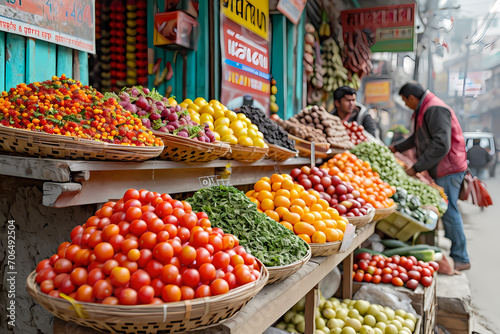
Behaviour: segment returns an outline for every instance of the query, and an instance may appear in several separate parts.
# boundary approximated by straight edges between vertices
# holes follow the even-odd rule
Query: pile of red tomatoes
[[[59,298],[62,293],[79,301],[117,305],[158,304],[223,294],[234,288],[257,280],[260,276],[260,266],[256,259],[245,251],[234,235],[224,233],[221,228],[213,228],[205,212],[193,212],[189,203],[172,199],[170,195],[142,190],[129,189],[121,200],[107,203],[83,224],[74,228],[71,233],[71,242],[64,242],[58,248],[57,253],[48,259],[40,261],[36,269],[36,281],[43,293]]]

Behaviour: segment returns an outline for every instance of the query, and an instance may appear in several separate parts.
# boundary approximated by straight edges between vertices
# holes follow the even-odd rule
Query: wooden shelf
[[[209,176],[220,175],[229,163],[232,169],[231,178],[231,184],[235,186],[255,183],[263,175],[271,175],[277,170],[286,174],[294,168],[310,164],[310,159],[298,157],[289,159],[278,163],[269,159],[264,159],[251,163],[219,159],[205,163],[184,163],[160,160],[153,160],[141,162],[82,161],[34,158],[5,155],[0,155],[0,173],[4,175],[41,180],[45,182],[43,186],[44,193],[43,205],[53,207],[64,207],[88,204],[102,203],[115,199],[121,198],[124,192],[129,188],[146,189],[159,192],[177,193],[197,191],[201,188],[199,178]],[[320,159],[315,163],[321,163]]]

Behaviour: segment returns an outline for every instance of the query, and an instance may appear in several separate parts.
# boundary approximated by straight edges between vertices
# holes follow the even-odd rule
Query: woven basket
[[[328,256],[333,254],[338,253],[341,246],[342,241],[338,241],[334,242],[327,242],[322,244],[318,243],[311,243],[310,245],[312,252],[312,257],[323,256]]]
[[[236,144],[237,145],[230,145],[230,151],[222,158],[233,160],[245,162],[253,162],[257,161],[261,159],[269,152],[269,148],[261,148],[253,146],[244,146]]]
[[[276,145],[270,144],[268,144],[269,147],[269,151],[267,155],[268,158],[277,161],[284,161],[294,157],[298,154],[298,151],[292,151]]]
[[[19,155],[28,156],[44,157],[58,159],[93,160],[139,161],[143,161],[152,158],[157,157],[163,150],[163,146],[149,147],[128,146],[108,143],[74,137],[70,137],[7,127],[0,125],[0,151]]]
[[[346,217],[351,224],[357,227],[362,227],[373,221],[375,219],[373,219],[375,215],[375,210],[371,210],[368,214],[362,216],[352,217]]]
[[[299,156],[307,157],[311,157],[311,147],[312,143],[301,138],[288,134],[288,138],[295,140],[295,146],[298,151]],[[330,147],[330,143],[315,143],[315,157],[324,158],[328,157],[328,152]]]
[[[267,269],[259,262],[261,266],[261,276],[256,281],[234,289],[225,294],[210,297],[200,298],[184,301],[167,303],[160,305],[138,305],[134,306],[116,305],[106,305],[94,303],[76,302],[77,308],[82,308],[80,313],[83,317],[79,316],[74,307],[70,302],[64,299],[51,297],[41,292],[35,282],[36,272],[32,271],[27,280],[27,289],[30,295],[42,306],[58,318],[100,331],[114,333],[168,333],[191,330],[196,328],[215,324],[234,315],[255,295],[266,285],[269,275]]]
[[[312,254],[311,248],[308,246],[309,249],[306,255],[301,259],[291,264],[284,266],[265,267],[269,270],[269,278],[267,284],[269,285],[279,283],[281,282],[293,274],[303,266],[311,258]]]
[[[397,205],[395,204],[393,204],[393,205],[387,208],[379,209],[375,209],[375,215],[373,218],[374,221],[379,221],[387,217],[393,213],[397,209]]]
[[[161,159],[183,162],[206,162],[211,161],[226,155],[230,148],[229,144],[221,142],[207,143],[175,135],[163,133],[157,131],[152,132],[163,141],[165,147],[159,157]]]

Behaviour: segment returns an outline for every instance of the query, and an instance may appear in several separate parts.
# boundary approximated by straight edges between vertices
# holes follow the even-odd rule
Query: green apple
[[[300,333],[304,333],[305,331],[305,321],[303,321],[296,325],[296,330]]]
[[[407,312],[406,311],[401,309],[397,309],[396,311],[395,309],[395,314],[403,318],[404,318]]]
[[[335,318],[336,314],[335,310],[334,310],[331,308],[324,308],[322,312],[322,316],[326,318],[326,319],[330,319]]]
[[[357,318],[360,314],[358,310],[353,308],[354,309],[349,310],[348,315],[349,317],[353,318]]]
[[[388,320],[393,320],[395,317],[395,311],[392,309],[388,307],[385,307],[385,312],[387,316]]]
[[[297,313],[293,316],[292,321],[292,322],[295,326],[296,325],[301,322],[305,321],[304,315]]]
[[[348,326],[351,327],[357,332],[361,329],[362,325],[360,321],[358,319],[352,318],[348,318],[345,322],[345,326],[344,328]]]
[[[415,323],[417,322],[417,320],[416,316],[412,313],[408,312],[405,316],[404,318],[406,319],[410,319],[411,320]]]
[[[384,333],[387,334],[398,334],[398,329],[395,325],[391,324],[388,324],[386,328]]]
[[[334,307],[334,305],[332,301],[328,300],[324,303],[324,304],[323,308],[325,309],[330,308],[328,309],[333,309]]]
[[[275,325],[276,328],[280,329],[285,330],[287,326],[287,323],[283,321],[282,321]]]
[[[336,310],[336,317],[337,319],[341,319],[345,321],[348,317],[348,310],[343,308]]]
[[[325,327],[326,325],[325,320],[321,317],[316,317],[315,320],[316,328],[321,329]]]
[[[375,316],[377,321],[377,322],[381,322],[386,323],[388,322],[388,318],[386,314],[382,312],[379,313]]]
[[[393,320],[391,320],[390,324],[395,325],[397,327],[398,331],[402,329],[403,327],[400,321],[395,319]]]
[[[356,330],[354,328],[346,326],[342,329],[341,334],[356,334]]]
[[[415,323],[410,319],[405,319],[402,323],[403,327],[406,328],[408,328],[412,333],[415,329]]]
[[[294,324],[290,323],[290,325],[289,323],[286,329],[287,332],[294,333],[298,333],[298,331],[296,329]]]
[[[364,300],[356,300],[354,307],[358,311],[360,315],[365,315],[367,312],[371,304],[368,301]]]
[[[384,334],[384,332],[379,328],[375,328],[377,327],[373,328],[374,329],[374,333],[377,334]]]
[[[381,332],[385,332],[385,330],[387,326],[388,325],[384,322],[377,322],[375,326],[375,328],[379,328],[379,329],[383,331]]]
[[[367,314],[369,314],[373,316],[376,316],[379,312],[380,314],[380,310],[378,306],[374,304],[371,304],[368,309],[367,312]]]
[[[292,319],[296,313],[297,312],[295,312],[291,310],[287,311],[284,315],[284,320],[286,323],[290,323],[292,320]]]
[[[368,314],[364,316],[363,325],[367,325],[371,327],[373,327],[375,326],[377,322],[376,318],[372,315],[370,314]]]
[[[302,297],[292,308],[292,310],[296,312],[300,311],[304,311],[305,309],[305,304],[306,302],[305,297]]]
[[[365,325],[363,325],[359,331],[358,330],[359,334],[375,334],[375,332],[373,328],[369,326]]]
[[[329,334],[341,334],[342,330],[342,328],[338,327],[336,328],[334,328],[330,330]]]

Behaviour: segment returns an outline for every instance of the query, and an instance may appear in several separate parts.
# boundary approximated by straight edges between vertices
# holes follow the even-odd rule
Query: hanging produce
[[[99,86],[102,91],[111,91],[111,43],[110,36],[111,38],[110,30],[111,32],[110,22],[111,24],[110,15],[111,15],[110,8],[108,2],[102,2],[102,9],[100,23],[101,21],[100,30],[100,36],[99,43],[100,47],[98,50],[98,58],[100,73],[100,80],[97,86]],[[90,78],[92,83],[94,81],[94,77],[92,75]],[[99,80],[96,77],[95,80]]]
[[[304,68],[307,75],[308,85],[308,104],[316,104],[320,102],[322,97],[323,77],[325,73],[324,71],[321,57],[319,39],[318,34],[314,26],[310,23],[306,23],[305,28],[306,33],[304,38],[305,42],[304,49]]]
[[[226,233],[220,228],[213,228],[205,212],[194,212],[188,203],[172,199],[170,195],[141,190],[129,189],[120,201],[107,203],[102,207],[82,225],[76,226],[71,233],[71,242],[63,242],[55,255],[38,263],[36,281],[40,286],[41,292],[56,298],[69,296],[77,301],[115,305],[158,304],[219,295],[256,280],[260,277],[259,264],[239,243],[237,237]],[[230,264],[239,269],[232,272],[226,270]]]
[[[201,189],[187,200],[192,206],[194,211],[201,210],[207,213],[213,227],[220,227],[226,232],[234,234],[249,253],[256,257],[266,266],[285,266],[302,259],[308,252],[307,245],[290,231],[277,223],[264,214],[258,211],[254,203],[242,192],[231,186],[217,186]]]
[[[271,80],[271,86],[270,105],[270,110],[272,114],[276,114],[279,110],[279,107],[277,103],[276,102],[276,96],[278,89],[277,91],[276,81],[273,77]]]
[[[345,33],[344,40],[344,66],[352,72],[357,74],[360,77],[368,74],[372,71],[373,67],[371,60],[371,55],[372,53],[370,49],[371,45],[373,45],[375,38],[374,34],[370,32],[358,30],[355,32],[351,32]]]
[[[125,13],[126,9],[124,3],[118,0],[113,0],[110,5],[110,9],[111,13],[109,15],[110,21],[109,25],[111,30],[110,32],[111,36],[110,40],[111,44],[110,50],[111,54],[111,87],[113,91],[119,91],[121,88],[126,86],[127,68],[125,53],[126,49],[126,17]]]
[[[78,81],[66,78],[64,74],[59,78],[55,76],[50,80],[28,84],[20,84],[7,92],[3,91],[0,100],[0,107],[3,111],[0,115],[0,125],[58,135],[76,137],[123,145],[148,146],[162,146],[161,142],[143,125],[141,121],[133,116],[113,99],[103,99],[103,95],[94,89],[83,85]]]

